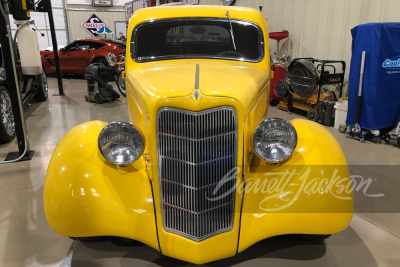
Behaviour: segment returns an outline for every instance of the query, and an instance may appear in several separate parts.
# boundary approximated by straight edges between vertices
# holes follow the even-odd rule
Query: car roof
[[[149,8],[139,9],[130,17],[130,21],[134,21],[135,25],[145,21],[163,19],[179,18],[190,17],[198,17],[196,18],[204,17],[227,18],[227,11],[229,11],[231,19],[235,19],[251,21],[255,22],[260,25],[264,24],[265,18],[259,10],[253,8],[234,6],[201,5],[176,5],[174,6],[158,6]]]
[[[104,43],[112,43],[121,45],[125,45],[125,42],[118,40],[114,39],[102,38],[80,38],[75,40],[76,41],[90,41]]]

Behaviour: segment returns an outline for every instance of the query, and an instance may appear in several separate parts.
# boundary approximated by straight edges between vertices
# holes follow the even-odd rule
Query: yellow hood
[[[248,63],[244,63],[236,61],[218,60],[207,61],[203,60],[174,60],[170,61],[158,61],[157,64],[150,63],[135,69],[126,74],[130,77],[127,81],[132,81],[134,90],[140,90],[139,95],[155,99],[175,98],[188,96],[195,93],[196,89],[196,79],[198,79],[198,86],[199,98],[203,95],[217,97],[233,98],[240,102],[245,110],[249,108],[261,91],[267,84],[269,77],[269,73],[265,70]],[[196,65],[199,65],[198,75],[196,72]]]

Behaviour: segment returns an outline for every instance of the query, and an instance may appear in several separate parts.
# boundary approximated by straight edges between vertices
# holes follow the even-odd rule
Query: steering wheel
[[[224,51],[217,54],[219,56],[234,56],[243,57],[245,56],[241,53],[236,51],[229,50],[231,51]]]

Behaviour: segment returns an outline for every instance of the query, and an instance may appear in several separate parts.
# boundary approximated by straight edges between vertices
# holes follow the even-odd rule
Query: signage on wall
[[[224,5],[228,5],[226,6],[233,5],[235,4],[235,0],[222,0],[223,4]]]
[[[114,6],[113,5],[113,0],[92,0],[92,6],[110,7]]]
[[[128,19],[132,16],[133,12],[133,2],[128,2],[126,5],[126,18]]]
[[[186,4],[190,5],[199,4],[199,0],[186,0]]]
[[[108,27],[108,24],[103,21],[94,11],[88,18],[81,26],[90,34],[94,37],[98,37],[99,36],[97,32],[98,30],[104,26]]]

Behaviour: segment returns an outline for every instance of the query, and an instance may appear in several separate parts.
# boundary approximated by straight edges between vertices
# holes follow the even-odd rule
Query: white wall
[[[125,22],[125,0],[113,0],[113,7],[96,7],[92,6],[92,0],[66,0],[67,4],[67,13],[68,21],[69,37],[70,41],[72,41],[81,38],[92,38],[92,36],[85,30],[81,26],[94,11],[104,22],[108,24],[108,28],[112,30],[114,34],[105,36],[108,38],[115,38],[115,22],[118,21]],[[104,38],[104,35],[100,36]]]
[[[92,9],[72,10],[68,9],[67,13],[68,17],[68,24],[70,41],[72,41],[81,38],[92,38],[92,36],[84,29],[81,26],[91,14],[95,11],[98,16],[106,23],[108,24],[108,28],[112,30],[115,33],[115,21],[120,21],[125,22],[125,11],[99,11],[99,9]],[[107,38],[114,38],[116,34],[112,35],[107,35]],[[104,35],[100,36],[104,38]]]
[[[67,26],[65,16],[64,4],[62,0],[52,0],[52,6],[56,35],[58,45],[67,45],[68,43]],[[52,42],[48,17],[47,13],[31,12],[31,20],[34,20],[36,26],[41,32],[45,34],[43,38],[38,32],[39,49],[43,50],[48,47],[52,47]],[[11,16],[10,15],[10,20],[13,34],[15,34],[16,28],[17,28]]]
[[[351,57],[351,43],[352,39],[350,30],[357,25],[372,22],[389,22],[400,21],[400,0],[236,0],[236,6],[245,6],[259,9],[259,6],[263,6],[263,14],[267,17],[269,30],[270,32],[286,30],[290,31],[290,40],[293,47],[292,57],[312,57],[322,59],[341,60],[345,60],[347,64],[346,76],[348,77]],[[218,5],[222,4],[220,0],[200,0],[200,4],[204,5],[209,4]],[[276,41],[271,40],[270,43],[271,52],[276,51]]]
[[[268,18],[269,32],[286,30],[290,31],[290,41],[281,42],[282,48],[289,47],[293,58],[300,57],[312,57],[322,59],[345,60],[347,64],[346,76],[348,76],[351,56],[351,39],[350,29],[357,25],[370,22],[377,22],[400,21],[400,0],[236,0],[236,6],[245,6],[259,9],[259,6],[263,6],[263,14]],[[66,0],[68,5],[69,36],[71,41],[88,35],[80,26],[83,22],[83,15],[75,12],[86,12],[94,10],[113,28],[115,19],[124,21],[124,5],[127,0],[114,0],[114,8],[95,8],[91,6],[91,0]],[[199,0],[200,4],[222,5],[222,0]],[[134,11],[141,8],[142,0],[133,3]],[[276,51],[276,42],[272,40],[270,44],[271,52]],[[113,12],[105,11],[119,11],[122,15],[117,15]],[[105,13],[110,13],[109,21]],[[86,11],[76,11],[80,8]]]
[[[67,4],[74,5],[92,5],[92,0],[66,0]],[[126,0],[113,0],[113,6],[123,6],[125,4]]]

